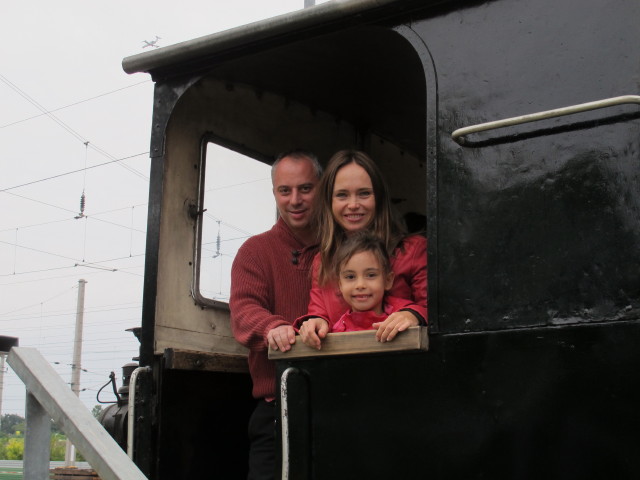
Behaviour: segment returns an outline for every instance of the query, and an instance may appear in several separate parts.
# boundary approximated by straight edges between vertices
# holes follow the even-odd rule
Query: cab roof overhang
[[[171,70],[179,68],[183,71],[187,65],[197,65],[204,61],[241,55],[248,50],[262,49],[289,41],[293,38],[307,37],[354,25],[385,21],[398,16],[406,16],[418,10],[444,2],[431,0],[333,0],[325,3],[213,34],[124,58],[121,67],[129,74],[143,72],[150,73],[154,78],[168,74]]]

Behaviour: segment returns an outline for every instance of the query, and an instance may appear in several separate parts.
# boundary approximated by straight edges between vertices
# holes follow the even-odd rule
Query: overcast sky
[[[3,0],[0,8],[0,335],[19,337],[20,345],[37,348],[68,383],[70,378],[79,279],[86,279],[81,385],[81,398],[90,409],[96,404],[96,391],[109,380],[109,372],[115,371],[120,387],[121,367],[137,355],[138,341],[125,329],[140,326],[149,169],[149,143],[153,85],[147,74],[126,75],[121,68],[122,58],[145,51],[143,41],[161,37],[157,44],[166,46],[303,8],[304,0],[198,0],[141,2],[74,0],[53,1]],[[1,413],[24,414],[24,385],[8,367],[4,375]],[[108,387],[100,399],[114,400]],[[80,204],[83,191],[86,199],[83,213]]]

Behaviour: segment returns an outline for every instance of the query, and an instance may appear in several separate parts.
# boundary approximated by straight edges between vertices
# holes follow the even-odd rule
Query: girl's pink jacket
[[[372,324],[379,322],[383,322],[388,316],[397,311],[407,308],[411,308],[412,303],[411,301],[385,295],[383,305],[383,313],[377,314],[373,311],[355,312],[350,310],[342,315],[339,320],[332,325],[330,332],[347,332],[367,330],[373,329]]]
[[[419,235],[413,235],[406,238],[396,249],[391,259],[391,268],[395,275],[393,286],[386,294],[395,297],[411,300],[412,304],[405,308],[415,312],[427,322],[427,267],[426,238]],[[318,270],[320,258],[318,253],[314,258],[312,270],[312,287],[310,293],[310,300],[307,314],[297,319],[293,326],[299,328],[303,321],[313,317],[319,317],[324,319],[329,323],[330,329],[350,307],[343,299],[337,285],[326,285],[321,288],[318,284]]]

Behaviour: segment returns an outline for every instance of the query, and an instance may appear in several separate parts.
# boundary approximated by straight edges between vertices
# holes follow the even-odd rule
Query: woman
[[[344,150],[336,153],[331,159],[319,184],[316,199],[316,222],[320,237],[320,250],[314,261],[308,314],[296,321],[303,342],[320,350],[322,340],[330,330],[332,325],[350,308],[340,294],[335,276],[335,254],[338,248],[350,234],[364,230],[374,233],[384,244],[391,258],[391,267],[394,274],[394,283],[389,291],[389,295],[413,301],[410,306],[394,313],[377,326],[376,337],[381,342],[390,341],[401,331],[413,326],[426,324],[427,314],[426,239],[419,235],[406,236],[392,215],[388,189],[379,168],[364,152],[351,150]]]

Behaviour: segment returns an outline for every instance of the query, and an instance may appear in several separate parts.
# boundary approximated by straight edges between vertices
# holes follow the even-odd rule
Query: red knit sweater
[[[268,361],[268,345],[266,337],[269,330],[282,325],[290,325],[298,317],[306,313],[311,285],[310,271],[313,258],[317,250],[317,246],[306,246],[297,239],[283,220],[279,219],[271,230],[249,238],[239,250],[234,260],[231,275],[231,292],[230,297],[231,325],[234,336],[241,344],[249,348],[249,367],[253,383],[253,397],[260,398],[275,396],[275,367],[272,361]],[[291,260],[295,257],[293,252],[297,252],[297,265]]]

